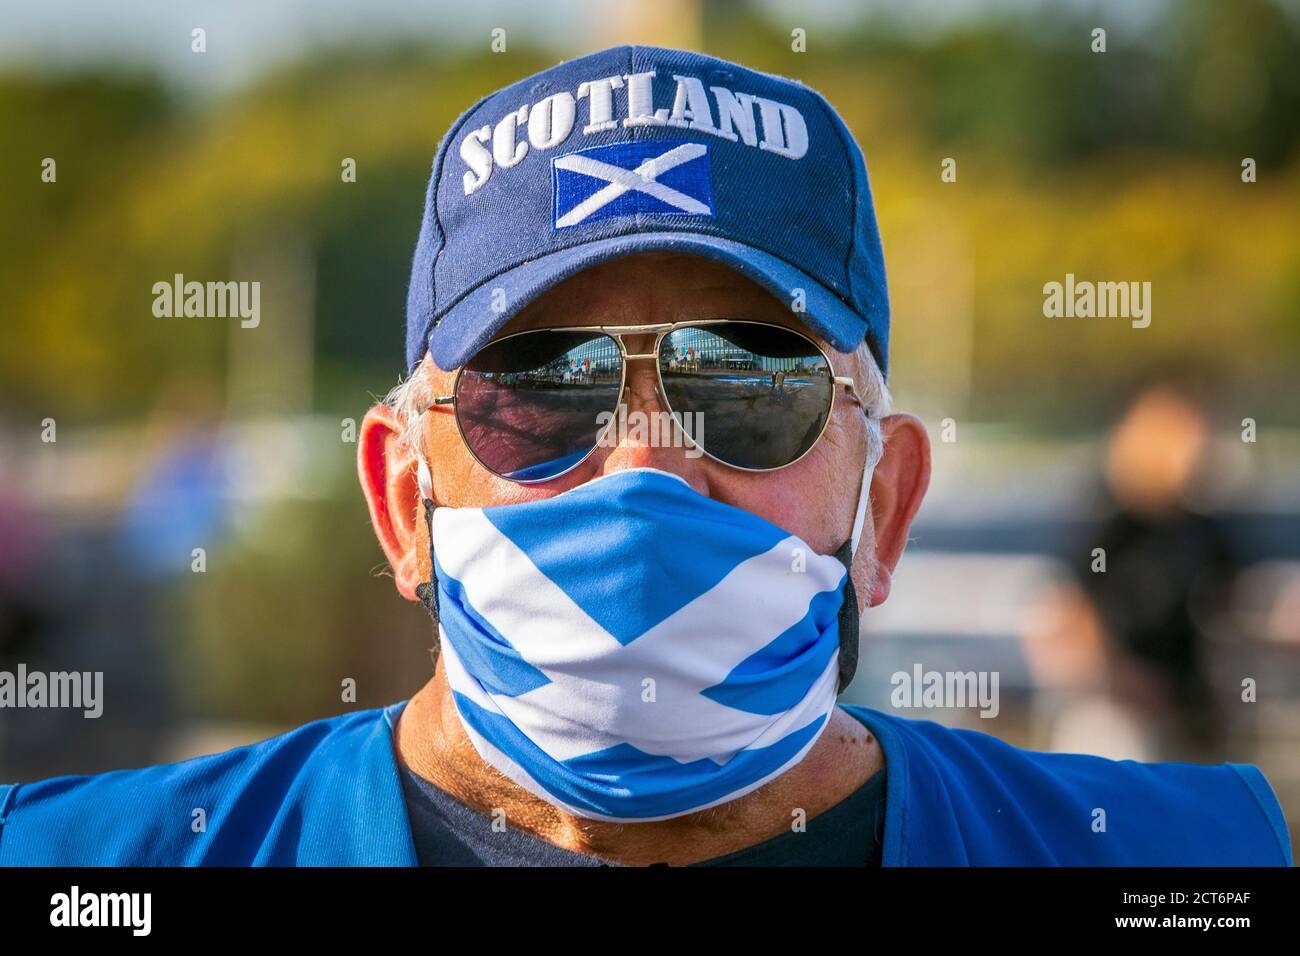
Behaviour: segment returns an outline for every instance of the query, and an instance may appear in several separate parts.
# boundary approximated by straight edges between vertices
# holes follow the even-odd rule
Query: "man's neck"
[[[510,826],[533,834],[557,846],[631,866],[662,862],[678,866],[734,852],[788,831],[797,820],[810,820],[851,794],[883,766],[883,755],[874,737],[861,722],[836,706],[818,740],[799,764],[752,793],[721,806],[663,821],[629,824],[590,820],[573,816],[540,799],[502,775],[479,756],[461,724],[440,662],[434,677],[406,704],[396,728],[395,747],[399,762],[465,804],[487,815],[502,813]]]

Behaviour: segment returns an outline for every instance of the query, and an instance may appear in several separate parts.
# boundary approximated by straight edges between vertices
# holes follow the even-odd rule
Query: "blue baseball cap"
[[[407,367],[412,372],[427,351],[444,370],[462,365],[535,297],[591,265],[635,253],[663,250],[696,255],[728,265],[769,290],[836,349],[849,352],[866,339],[883,372],[887,369],[889,312],[883,256],[863,155],[847,128],[822,95],[800,83],[687,51],[625,45],[569,61],[490,94],[464,113],[449,129],[434,159],[408,293]]]

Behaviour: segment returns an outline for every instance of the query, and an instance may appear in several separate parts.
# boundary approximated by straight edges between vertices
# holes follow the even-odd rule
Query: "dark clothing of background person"
[[[1180,740],[1166,742],[1207,760],[1218,757],[1222,736],[1206,659],[1205,625],[1225,607],[1230,585],[1238,564],[1221,519],[1173,506],[1157,515],[1119,508],[1104,520],[1087,549],[1087,564],[1078,569],[1081,583],[1093,602],[1120,657],[1119,665],[1144,685],[1144,692],[1154,691],[1175,720]],[[1106,572],[1092,571],[1092,548],[1104,548]]]

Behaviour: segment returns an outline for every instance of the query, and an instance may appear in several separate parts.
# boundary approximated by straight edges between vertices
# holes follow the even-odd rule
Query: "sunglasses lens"
[[[680,328],[668,334],[660,345],[659,362],[665,396],[681,428],[707,453],[726,464],[746,469],[771,469],[790,464],[807,452],[820,436],[832,408],[834,374],[821,350],[805,336],[781,327],[754,323],[736,322]]]
[[[517,482],[548,481],[575,466],[594,448],[602,428],[617,405],[622,377],[622,357],[616,341],[603,333],[548,331],[522,333],[487,345],[465,365],[459,377],[456,394],[456,415],[466,443],[481,463],[494,472]]]

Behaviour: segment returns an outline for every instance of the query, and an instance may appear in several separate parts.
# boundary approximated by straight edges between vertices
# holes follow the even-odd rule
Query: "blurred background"
[[[689,47],[803,80],[829,96],[866,151],[885,247],[894,312],[891,383],[897,407],[922,416],[934,442],[934,480],[887,604],[865,615],[862,666],[846,700],[986,731],[1023,746],[1138,758],[1258,763],[1300,832],[1300,6],[1283,0],[895,2],[647,0],[635,3],[482,0],[468,8],[410,0],[99,4],[89,0],[25,6],[5,1],[0,62],[0,670],[104,671],[104,712],[0,709],[0,779],[10,781],[178,759],[259,739],[310,719],[407,698],[428,678],[431,635],[426,612],[395,594],[356,485],[354,425],[401,373],[405,292],[431,158],[447,125],[481,95],[554,62],[622,41]],[[186,279],[262,281],[261,321],[155,318],[153,284]],[[1151,282],[1151,321],[1044,317],[1044,283],[1078,280]],[[898,709],[893,675],[915,669],[998,674],[999,711]],[[1106,52],[1093,53],[1095,28],[1106,30]]]

